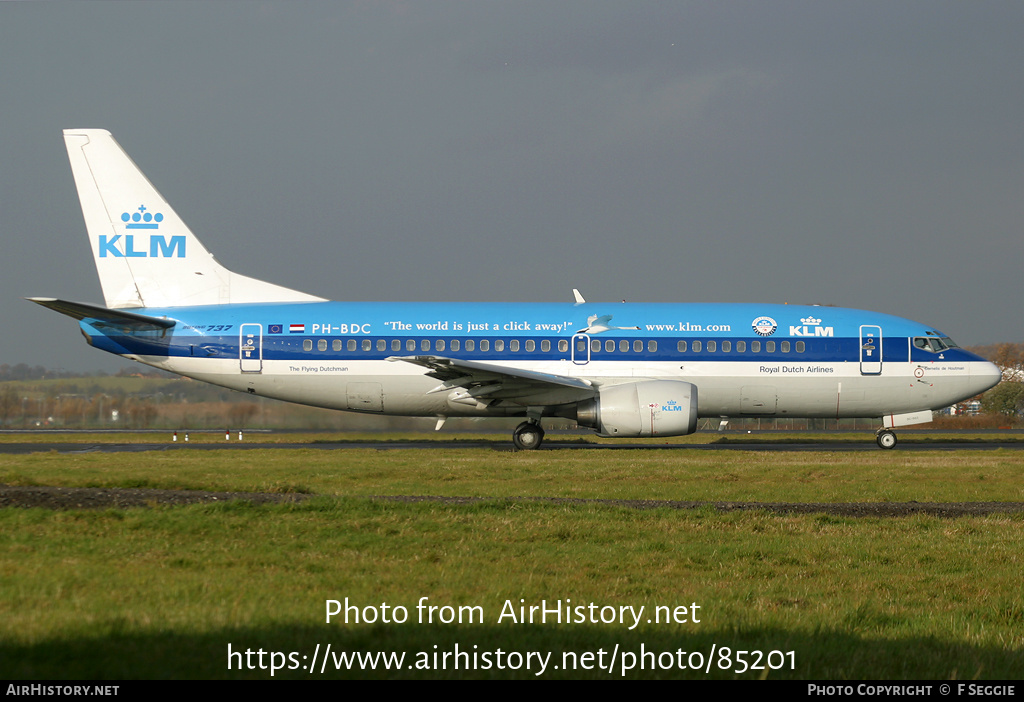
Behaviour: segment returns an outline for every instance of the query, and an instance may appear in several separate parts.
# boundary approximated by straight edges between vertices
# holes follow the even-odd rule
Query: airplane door
[[[776,415],[778,400],[775,386],[746,385],[741,387],[740,399],[741,403],[741,413],[747,415]]]
[[[241,324],[240,331],[239,350],[240,356],[240,370],[244,373],[262,373],[262,325],[255,323]]]
[[[591,350],[590,345],[590,339],[589,335],[583,334],[577,334],[572,337],[571,344],[571,358],[573,363],[577,365],[585,365],[589,363]]]
[[[860,369],[862,375],[880,375],[882,371],[882,331],[879,326],[871,325],[861,325],[860,330]]]
[[[383,392],[381,383],[363,382],[347,383],[346,390],[348,408],[353,410],[379,412],[383,412]]]

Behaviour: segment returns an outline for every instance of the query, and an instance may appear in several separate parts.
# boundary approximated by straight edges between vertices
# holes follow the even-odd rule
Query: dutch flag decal
[[[294,334],[297,333],[304,333],[305,329],[305,324],[289,324],[289,332]]]

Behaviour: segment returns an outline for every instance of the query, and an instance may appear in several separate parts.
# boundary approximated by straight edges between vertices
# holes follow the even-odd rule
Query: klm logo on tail
[[[100,258],[111,257],[124,258],[163,257],[167,258],[174,257],[184,258],[186,254],[186,238],[182,235],[168,237],[154,234],[148,237],[148,248],[145,242],[136,240],[136,234],[118,234],[111,236],[99,235],[99,254]],[[127,230],[145,229],[157,230],[164,218],[162,213],[150,213],[144,205],[139,207],[137,212],[131,213],[125,212],[120,216]]]
[[[159,228],[159,223],[163,221],[163,213],[158,213],[154,214],[147,212],[146,206],[140,206],[137,212],[131,214],[124,212],[121,216],[122,221],[126,222],[126,229],[155,229]]]

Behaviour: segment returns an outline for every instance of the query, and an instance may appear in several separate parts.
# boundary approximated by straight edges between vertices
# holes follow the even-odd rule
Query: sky
[[[107,128],[218,260],[236,272],[335,300],[570,301],[576,287],[591,301],[810,303],[870,309],[915,319],[942,330],[963,345],[1020,342],[1024,252],[1023,3],[983,1],[774,2],[602,0],[480,1],[176,2],[0,2],[0,226],[5,247],[0,270],[0,363],[111,371],[134,365],[86,346],[73,321],[22,299],[39,295],[103,303],[62,138],[63,128]]]

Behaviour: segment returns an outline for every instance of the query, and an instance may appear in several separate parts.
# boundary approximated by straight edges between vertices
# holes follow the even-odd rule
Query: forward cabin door
[[[881,326],[871,325],[861,325],[860,330],[860,370],[862,375],[880,375],[882,371],[882,350],[883,340]]]
[[[242,373],[262,373],[262,325],[257,323],[241,324],[239,349],[240,357],[240,369]]]

